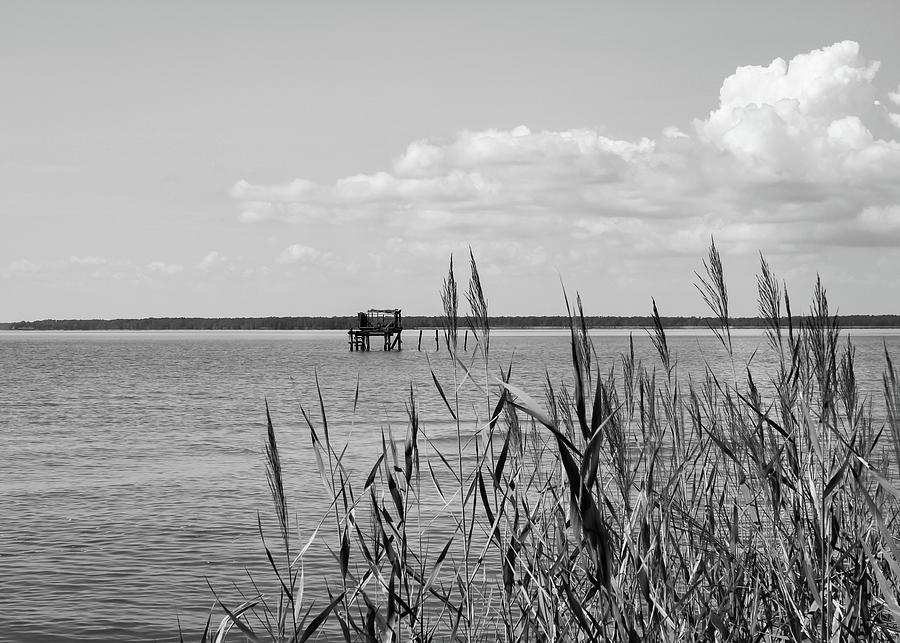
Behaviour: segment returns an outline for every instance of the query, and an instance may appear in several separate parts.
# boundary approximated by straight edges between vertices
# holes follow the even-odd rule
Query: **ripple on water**
[[[348,353],[344,333],[20,333],[0,332],[0,454],[0,587],[4,587],[4,630],[15,640],[174,640],[177,614],[189,637],[197,638],[212,604],[207,580],[231,600],[238,597],[230,582],[245,579],[244,568],[268,580],[256,527],[257,509],[271,532],[268,491],[263,463],[264,399],[269,402],[283,452],[291,510],[308,536],[327,507],[300,411],[302,403],[318,421],[315,373],[324,396],[333,442],[352,444],[345,461],[353,475],[366,476],[380,449],[382,428],[402,443],[406,430],[405,402],[413,382],[424,429],[433,446],[449,457],[456,452],[456,429],[431,381],[431,366],[447,391],[453,391],[453,375],[444,354],[402,353]],[[553,333],[499,336],[492,341],[497,363],[507,365],[515,349],[513,381],[542,400],[545,365],[555,382],[566,374],[567,336]],[[900,336],[857,337],[858,379],[867,390],[879,391],[884,340],[896,355],[900,350]],[[714,338],[675,334],[669,342],[684,370],[698,372],[705,358],[725,364]],[[333,565],[325,546],[313,546],[305,568],[309,589],[321,588]],[[594,338],[604,371],[628,344],[628,331]],[[459,407],[470,416],[483,407],[469,386],[463,390]],[[757,334],[737,338],[741,354],[748,355],[763,342]],[[634,334],[640,358],[653,361],[652,349],[642,333]],[[451,520],[438,517],[429,528],[442,535],[453,528]],[[360,386],[357,415],[351,414],[357,375]],[[755,362],[764,371],[767,366],[762,351]],[[433,502],[422,509],[434,513],[441,504]]]

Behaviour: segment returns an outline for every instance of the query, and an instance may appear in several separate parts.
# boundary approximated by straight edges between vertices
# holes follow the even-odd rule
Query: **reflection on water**
[[[316,376],[324,399],[332,442],[351,445],[344,460],[360,487],[380,450],[383,427],[401,442],[406,434],[405,403],[412,385],[426,433],[444,453],[455,450],[455,427],[431,380],[431,366],[448,392],[454,389],[453,373],[444,352],[405,350],[398,353],[350,353],[341,332],[203,332],[0,333],[0,498],[0,584],[4,589],[4,628],[17,640],[173,640],[178,616],[188,635],[197,639],[212,602],[206,579],[230,599],[237,596],[230,581],[242,579],[244,567],[267,579],[256,527],[257,509],[266,522],[270,506],[263,462],[264,404],[268,399],[283,452],[291,509],[306,537],[328,507],[300,410],[303,404],[319,422]],[[492,342],[492,372],[513,362],[512,381],[541,400],[546,370],[554,384],[567,379],[568,339],[562,331],[497,332]],[[669,336],[683,379],[702,376],[705,360],[730,374],[732,365],[709,332],[677,330]],[[853,332],[859,381],[878,409],[884,345],[900,356],[900,336],[895,332]],[[741,361],[754,354],[751,371],[763,387],[774,362],[758,332],[741,332],[735,341]],[[593,335],[602,371],[610,369],[628,346],[628,331],[606,330]],[[323,586],[325,574],[336,568],[325,546],[312,549],[305,572],[310,586]],[[468,432],[485,413],[484,402],[470,382],[459,389]],[[645,331],[634,331],[636,354],[647,364],[657,364]],[[358,377],[360,391],[355,416],[352,407]],[[431,526],[439,532],[453,528],[438,521]]]

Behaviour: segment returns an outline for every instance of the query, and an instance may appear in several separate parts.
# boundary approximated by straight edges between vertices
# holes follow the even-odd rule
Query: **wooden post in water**
[[[438,329],[435,329],[435,337],[436,351],[440,350],[439,349]]]
[[[418,339],[418,345],[417,350],[421,352],[422,333],[423,332],[420,328]]]
[[[465,332],[464,339],[464,352],[468,351],[467,350],[468,335],[469,333],[468,328]]]

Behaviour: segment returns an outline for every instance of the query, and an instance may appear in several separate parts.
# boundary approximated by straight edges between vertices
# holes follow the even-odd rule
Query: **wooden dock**
[[[365,312],[358,312],[358,324],[356,328],[351,328],[348,332],[350,351],[371,351],[371,340],[372,336],[383,338],[383,351],[402,350],[402,319],[400,309],[371,309]]]

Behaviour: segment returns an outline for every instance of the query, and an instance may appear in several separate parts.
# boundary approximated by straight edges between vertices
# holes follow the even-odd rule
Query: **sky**
[[[372,2],[67,2],[3,0],[0,4],[0,321],[165,316],[349,315],[371,307],[400,307],[407,314],[436,314],[451,254],[459,281],[468,280],[468,247],[476,257],[492,315],[564,315],[563,289],[581,294],[586,314],[646,315],[654,297],[663,316],[707,314],[695,284],[712,237],[722,256],[734,315],[754,315],[760,252],[787,286],[796,311],[806,309],[818,274],[834,309],[847,314],[900,314],[900,3],[894,2]]]

